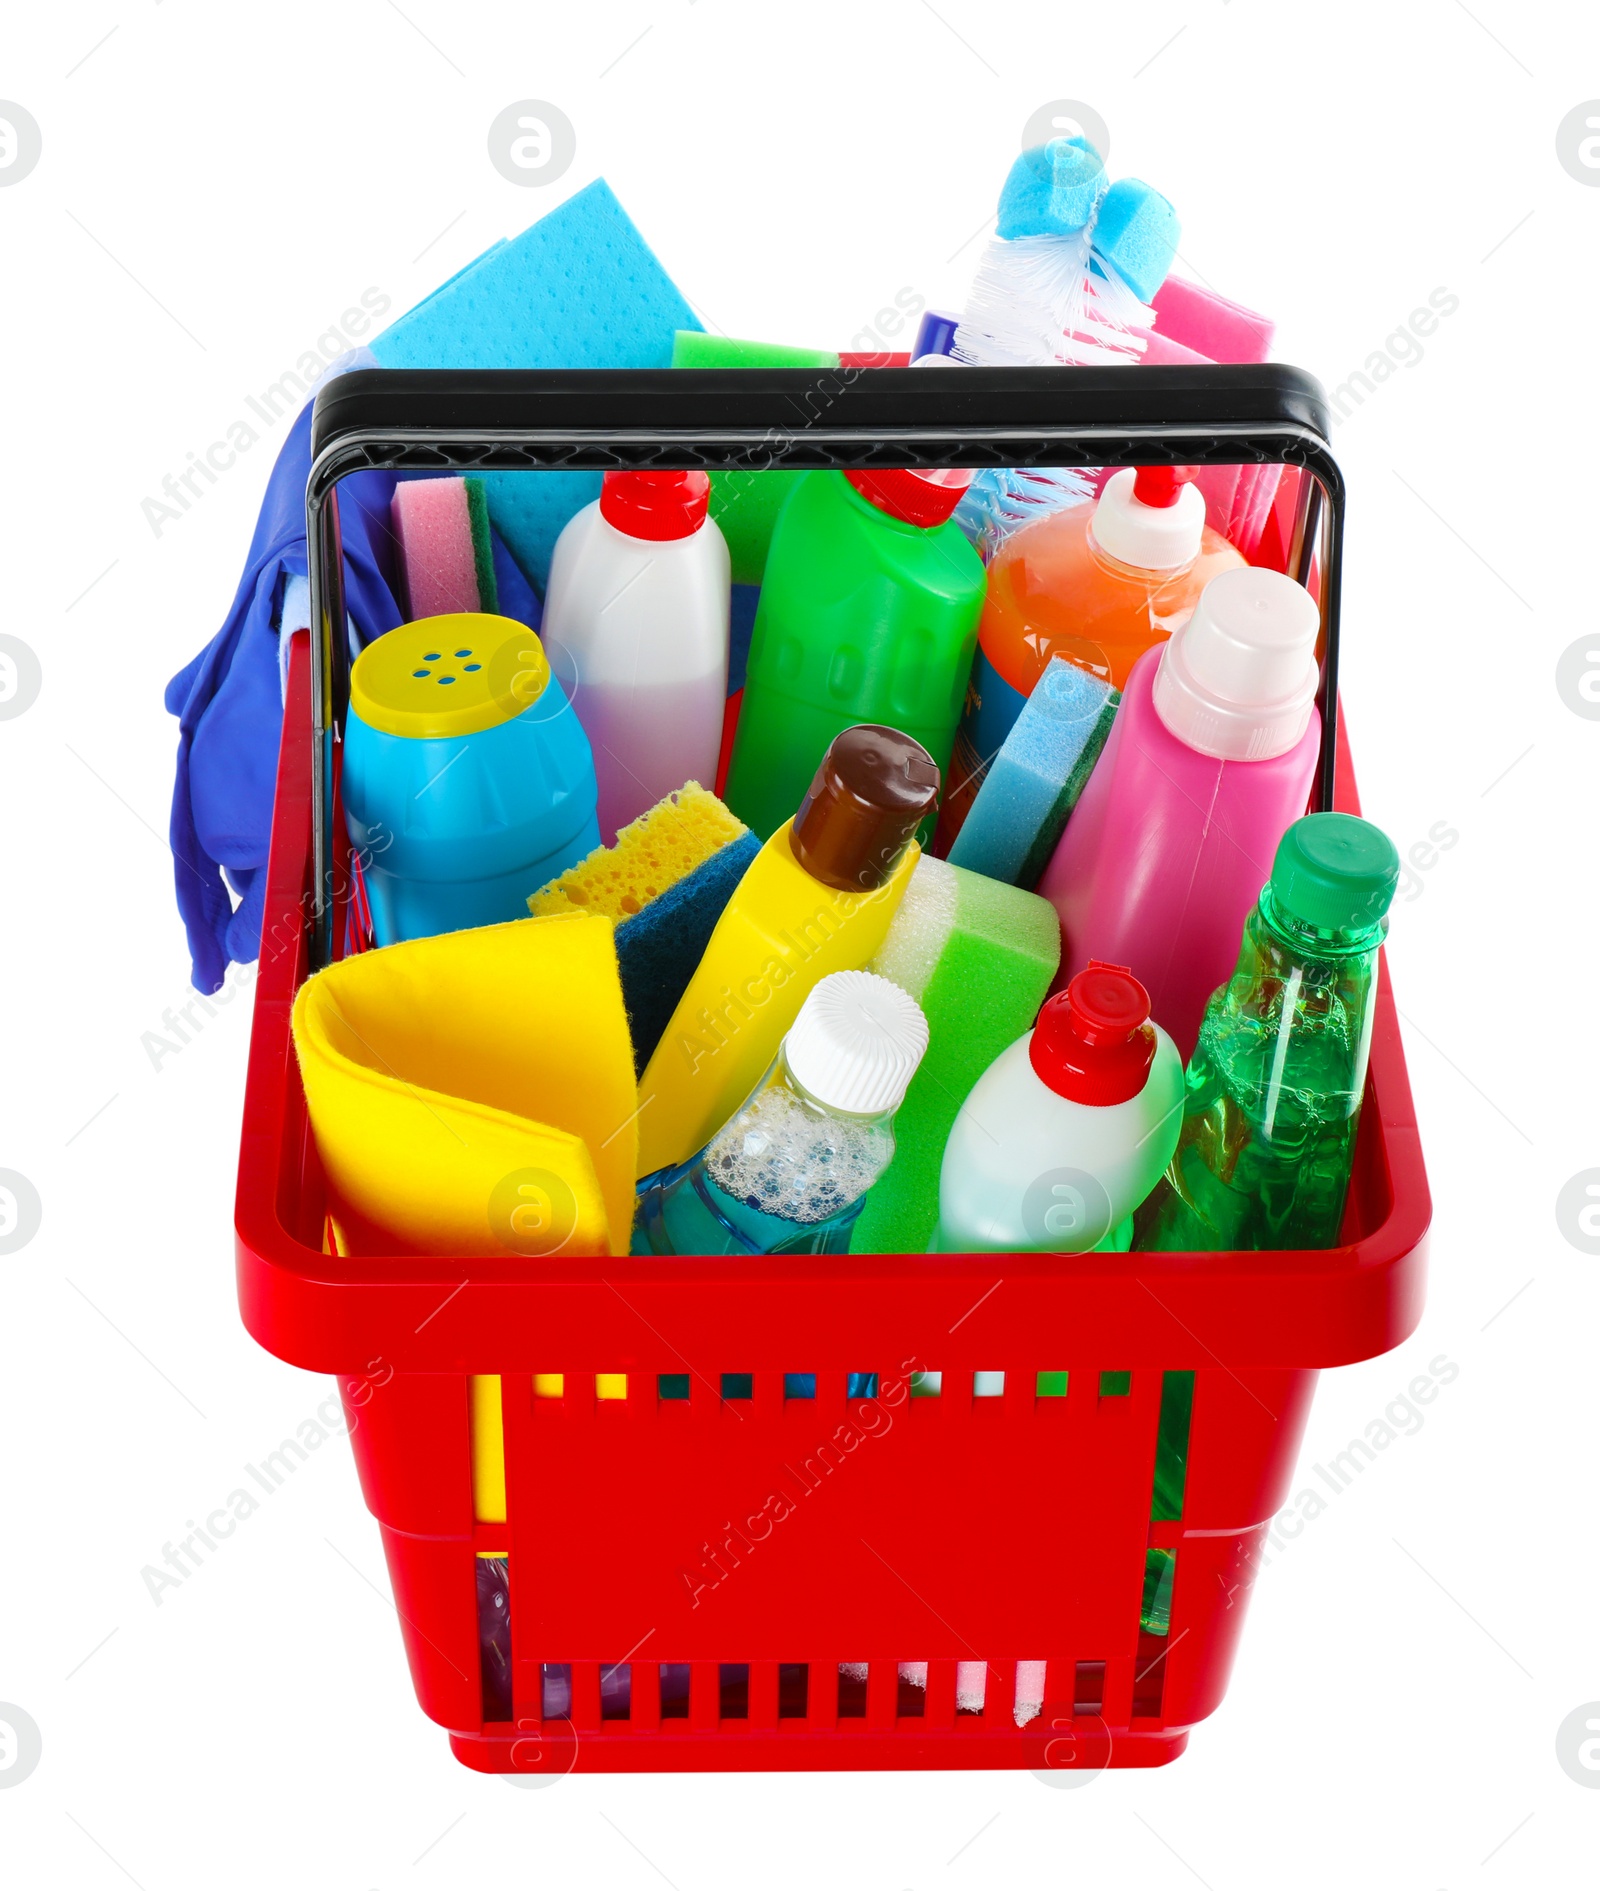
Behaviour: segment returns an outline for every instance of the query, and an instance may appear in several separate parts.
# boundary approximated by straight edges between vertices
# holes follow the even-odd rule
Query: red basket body
[[[1330,1251],[1220,1255],[934,1256],[724,1260],[347,1260],[322,1252],[325,1195],[290,1039],[290,1006],[305,971],[310,879],[308,649],[300,637],[292,657],[239,1171],[237,1249],[240,1308],[253,1336],[285,1361],[339,1375],[366,1500],[380,1525],[417,1697],[470,1767],[510,1771],[981,1767],[1083,1770],[1171,1759],[1224,1693],[1267,1523],[1285,1500],[1317,1371],[1396,1346],[1420,1318],[1429,1199],[1392,994],[1383,972],[1344,1245]],[[485,1551],[509,1556],[513,1719],[484,1721],[474,1562]],[[500,1376],[508,1521],[474,1522],[468,1381]],[[1152,1522],[1152,1485],[1163,1385],[1177,1372],[1195,1374],[1182,1516]],[[1151,1549],[1175,1551],[1168,1633],[1141,1629],[1141,1598]],[[1045,1663],[1042,1711],[1017,1724],[1017,1663]],[[960,1663],[987,1664],[981,1712],[957,1707]],[[621,1663],[631,1672],[627,1718],[609,1717],[601,1680]],[[784,1399],[784,1373],[815,1373],[814,1399]],[[848,1374],[878,1373],[876,1398],[846,1399]],[[689,1677],[687,1702],[661,1696],[662,1666]],[[560,1711],[545,1719],[547,1663],[563,1673]],[[915,1371],[941,1374],[939,1397],[907,1395]],[[689,1398],[658,1397],[659,1376],[688,1374]],[[1341,733],[1339,806],[1357,805]],[[627,1397],[597,1397],[599,1375],[626,1374]],[[535,1397],[534,1375],[560,1373],[562,1397]],[[1039,1375],[1066,1372],[1066,1394],[1039,1396]],[[749,1397],[724,1397],[723,1374],[749,1375]],[[978,1397],[973,1375],[999,1372],[1004,1392]],[[900,1663],[926,1663],[926,1687],[902,1684]]]

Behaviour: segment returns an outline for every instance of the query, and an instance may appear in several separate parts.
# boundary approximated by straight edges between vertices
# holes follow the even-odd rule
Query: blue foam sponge
[[[1090,220],[1105,185],[1104,165],[1099,153],[1082,137],[1059,138],[1022,153],[1013,164],[1002,189],[998,209],[997,236],[1006,240],[1031,236],[1054,236],[1080,231]]]
[[[514,239],[498,242],[396,321],[370,343],[377,362],[387,369],[637,369],[670,367],[674,332],[702,326],[602,178],[587,186]],[[489,473],[484,475],[492,522],[542,592],[555,539],[568,519],[600,492],[599,473]]]
[[[617,927],[615,939],[624,998],[632,1033],[636,1068],[642,1074],[703,956],[717,921],[763,844],[755,834],[748,831],[723,846],[685,877],[674,882]]]
[[[1100,203],[1092,239],[1095,259],[1111,265],[1143,303],[1149,303],[1167,276],[1175,256],[1180,235],[1179,219],[1171,202],[1153,188],[1131,177],[1114,182]]]
[[[1044,870],[1109,734],[1120,695],[1108,682],[1059,657],[1052,658],[989,767],[948,856],[950,864],[1031,890]]]

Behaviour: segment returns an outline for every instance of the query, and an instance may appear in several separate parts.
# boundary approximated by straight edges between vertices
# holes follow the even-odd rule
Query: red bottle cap
[[[853,488],[877,508],[895,518],[925,529],[942,524],[952,515],[971,482],[971,469],[875,469],[845,471],[845,477]]]
[[[1177,466],[1143,466],[1137,469],[1133,488],[1134,496],[1143,505],[1158,509],[1167,509],[1177,503],[1183,487],[1190,483],[1191,469]]]
[[[657,541],[674,540],[692,535],[707,517],[710,483],[706,472],[690,470],[607,471],[603,477],[600,505],[601,515],[618,530],[634,538]]]
[[[1156,1051],[1156,1034],[1149,1022],[1149,995],[1127,968],[1092,961],[1062,991],[1046,1001],[1039,1014],[1030,1043],[1030,1062],[1035,1073],[1056,1094],[1083,1104],[1107,1106],[1130,1100],[1143,1089]]]

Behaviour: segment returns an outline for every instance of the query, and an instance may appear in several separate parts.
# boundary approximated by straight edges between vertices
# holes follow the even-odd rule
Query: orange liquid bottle
[[[1247,562],[1226,538],[1205,524],[1204,498],[1179,467],[1144,467],[1115,473],[1095,502],[1071,507],[1022,528],[1003,544],[987,567],[987,592],[962,720],[956,736],[935,851],[945,853],[959,831],[987,768],[1052,657],[1060,655],[1120,692],[1135,662],[1186,620],[1205,585],[1217,574]]]

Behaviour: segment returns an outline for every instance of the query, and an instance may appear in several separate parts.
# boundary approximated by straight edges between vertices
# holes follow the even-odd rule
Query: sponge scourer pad
[[[636,1069],[641,1075],[659,1043],[727,905],[762,846],[758,836],[746,830],[644,906],[638,914],[619,925],[616,942],[625,1001],[633,1035]]]
[[[713,794],[691,780],[620,830],[614,847],[595,849],[587,858],[533,895],[527,904],[534,915],[575,911],[603,913],[622,923],[749,829]]]
[[[969,1092],[997,1055],[1030,1028],[1059,966],[1060,928],[1053,906],[1036,896],[924,855],[871,969],[900,985],[920,1004],[929,1025],[929,1046],[895,1119],[896,1155],[871,1192],[852,1235],[852,1253],[925,1253],[937,1222],[939,1170],[950,1131]]]
[[[374,339],[372,353],[384,368],[607,369],[664,368],[670,363],[674,331],[699,327],[695,316],[603,180],[596,180],[514,239],[494,246]],[[521,565],[542,589],[555,539],[567,519],[600,492],[599,473],[510,473],[485,475],[491,518]]]
[[[412,620],[430,616],[468,612],[498,614],[499,608],[483,482],[478,478],[405,479],[396,484],[391,509]]]
[[[644,1069],[689,982],[721,914],[761,845],[758,839],[712,794],[691,781],[621,830],[614,848],[601,848],[528,901],[533,913],[602,912],[619,921],[616,945],[637,1070]]]
[[[1001,747],[990,762],[965,821],[948,855],[952,865],[1031,889],[1044,870],[1108,736],[1120,696],[1108,682],[1057,656],[1046,667]]]

